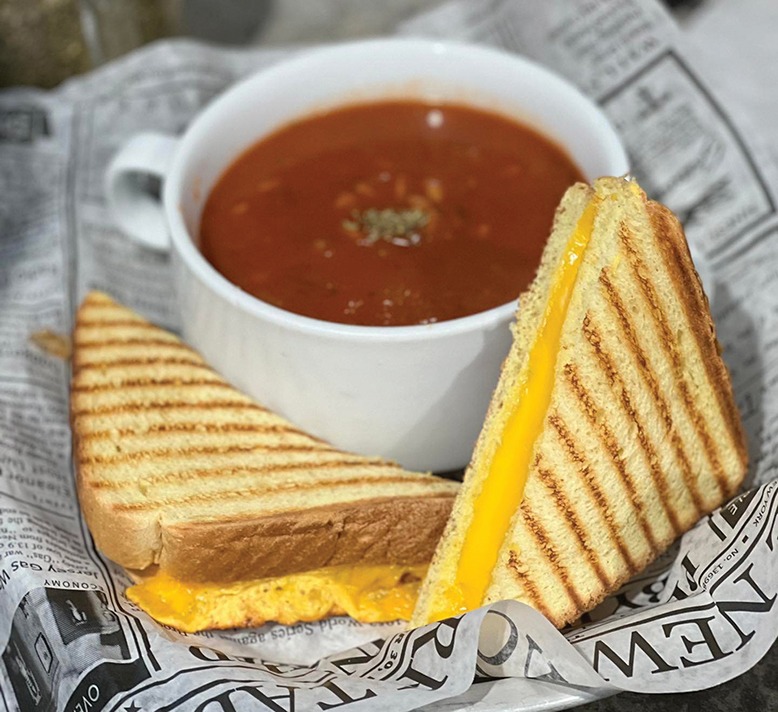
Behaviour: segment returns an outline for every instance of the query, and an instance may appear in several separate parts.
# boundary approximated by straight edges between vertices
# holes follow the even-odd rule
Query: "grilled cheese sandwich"
[[[71,405],[79,497],[85,519],[100,551],[128,570],[137,581],[127,595],[156,619],[186,631],[260,624],[272,619],[289,623],[345,613],[368,622],[408,618],[418,586],[450,511],[457,484],[428,474],[409,472],[388,461],[343,452],[303,432],[231,387],[175,335],[152,325],[103,294],[90,293],[78,311],[75,327]]]
[[[733,495],[746,473],[746,450],[726,370],[718,353],[708,307],[677,220],[664,207],[649,202],[634,181],[601,178],[592,189],[579,184],[570,190],[561,204],[537,278],[520,303],[514,341],[452,515],[424,583],[412,621],[415,626],[454,615],[506,597],[532,604],[560,627],[578,618],[651,560],[700,517]]]

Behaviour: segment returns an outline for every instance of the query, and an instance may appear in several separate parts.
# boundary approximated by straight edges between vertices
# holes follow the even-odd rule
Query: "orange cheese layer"
[[[447,587],[438,600],[433,619],[438,620],[477,608],[482,604],[501,547],[513,517],[521,503],[536,440],[542,431],[553,388],[557,354],[559,350],[562,330],[583,255],[591,238],[598,201],[592,200],[586,208],[566,246],[562,261],[554,276],[549,298],[538,333],[529,354],[528,364],[513,399],[515,405],[508,418],[481,489],[473,503],[473,518],[466,534],[453,585]]]
[[[362,622],[380,622],[409,619],[416,601],[420,581],[428,568],[424,566],[392,566],[336,567],[281,577],[221,584],[183,582],[163,572],[152,574],[127,590],[128,598],[158,621],[186,632],[196,632],[205,629],[257,625],[272,621],[290,625],[298,622],[319,620],[330,615],[348,615]]]

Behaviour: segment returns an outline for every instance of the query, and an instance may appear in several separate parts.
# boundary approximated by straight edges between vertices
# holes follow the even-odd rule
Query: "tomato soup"
[[[554,211],[566,188],[583,176],[578,168],[560,147],[530,128],[502,116],[460,105],[433,105],[411,101],[384,101],[336,109],[286,125],[247,150],[222,175],[207,198],[200,227],[200,249],[207,260],[227,279],[259,299],[289,311],[327,321],[361,325],[415,325],[453,319],[486,310],[513,300],[531,282],[550,229]]]

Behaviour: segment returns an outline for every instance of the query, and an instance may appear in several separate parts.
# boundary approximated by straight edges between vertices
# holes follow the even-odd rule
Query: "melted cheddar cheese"
[[[126,590],[128,598],[158,621],[186,632],[195,632],[206,629],[261,624],[270,620],[289,625],[299,622],[319,620],[330,615],[348,615],[362,622],[379,622],[409,619],[416,600],[420,581],[426,572],[426,566],[386,566],[336,567],[280,577],[221,584],[185,582],[159,571]]]
[[[473,501],[473,518],[466,533],[453,584],[439,593],[432,620],[438,620],[477,608],[482,604],[501,547],[513,517],[521,503],[536,441],[542,431],[554,384],[554,377],[562,330],[582,258],[591,237],[598,201],[592,200],[584,211],[567,243],[562,261],[554,276],[549,297],[537,336],[529,352],[528,363],[513,399],[515,405],[508,417],[481,489]]]

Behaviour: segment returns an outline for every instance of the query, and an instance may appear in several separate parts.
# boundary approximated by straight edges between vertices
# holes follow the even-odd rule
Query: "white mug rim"
[[[491,329],[509,320],[517,309],[518,299],[474,314],[433,323],[406,326],[354,325],[327,321],[285,310],[263,301],[246,292],[223,276],[202,255],[186,225],[180,203],[180,197],[184,188],[186,163],[190,150],[211,133],[213,124],[226,112],[234,111],[246,94],[257,91],[263,82],[273,81],[273,71],[282,66],[284,71],[302,70],[324,58],[348,52],[371,52],[381,48],[403,45],[417,50],[436,53],[453,52],[490,57],[497,62],[509,62],[542,76],[548,83],[569,94],[573,110],[582,111],[603,121],[604,134],[602,143],[609,153],[607,161],[614,164],[622,164],[626,173],[628,163],[626,153],[620,139],[600,108],[563,77],[528,59],[489,47],[462,42],[414,38],[381,38],[342,43],[307,51],[251,75],[231,86],[198,114],[179,140],[171,166],[163,186],[163,205],[173,247],[187,266],[200,281],[228,302],[255,316],[286,328],[350,340],[374,340],[388,342],[411,342],[448,337],[465,332]]]

